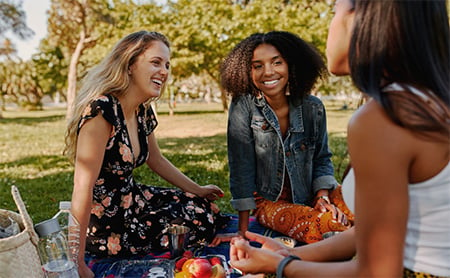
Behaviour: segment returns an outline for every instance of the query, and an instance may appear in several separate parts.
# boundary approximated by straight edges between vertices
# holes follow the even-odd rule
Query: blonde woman
[[[94,259],[109,257],[125,258],[147,254],[151,251],[164,250],[167,240],[162,231],[171,223],[186,225],[191,228],[191,243],[210,241],[214,236],[215,231],[226,222],[227,218],[220,215],[218,207],[212,201],[224,195],[223,191],[215,185],[200,186],[182,173],[161,154],[153,131],[158,123],[149,102],[159,97],[169,77],[170,57],[169,42],[165,36],[156,32],[139,31],[131,34],[120,40],[98,66],[88,72],[75,103],[74,115],[69,123],[66,139],[66,153],[73,159],[75,167],[72,201],[72,212],[79,221],[81,226],[79,264],[79,272],[82,277],[92,277],[93,273],[85,264],[85,254]],[[153,171],[167,181],[181,189],[162,188],[140,184],[133,178],[133,169],[145,163]]]

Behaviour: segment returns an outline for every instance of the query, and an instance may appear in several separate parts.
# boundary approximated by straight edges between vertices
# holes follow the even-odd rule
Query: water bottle
[[[73,262],[68,248],[67,241],[58,223],[57,219],[54,218],[44,221],[35,225],[35,230],[39,236],[38,251],[43,267],[44,272],[48,278],[78,278],[79,276],[75,263]]]
[[[75,217],[71,213],[71,201],[61,201],[59,204],[59,211],[52,218],[57,219],[63,233],[67,240],[71,257],[75,264],[78,266],[78,259],[77,261],[79,250],[79,235],[80,229],[79,224]]]

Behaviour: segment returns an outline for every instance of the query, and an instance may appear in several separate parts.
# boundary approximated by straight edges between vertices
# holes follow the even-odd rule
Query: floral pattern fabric
[[[136,155],[133,152],[121,106],[117,98],[112,95],[105,95],[96,99],[86,108],[79,122],[78,131],[82,128],[85,122],[99,115],[103,116],[112,126],[110,137],[107,143],[101,169],[93,190],[93,202],[91,210],[90,222],[87,231],[86,252],[97,257],[127,257],[133,255],[142,255],[159,250],[167,250],[168,238],[164,228],[171,224],[179,224],[186,225],[191,229],[189,239],[190,245],[205,243],[212,240],[217,229],[224,228],[229,218],[221,214],[216,204],[193,194],[174,189],[144,185],[136,182],[133,176],[133,169],[144,164],[148,156],[147,136],[157,127],[157,120],[151,107],[147,108],[141,105],[137,112],[138,130],[140,153]]]

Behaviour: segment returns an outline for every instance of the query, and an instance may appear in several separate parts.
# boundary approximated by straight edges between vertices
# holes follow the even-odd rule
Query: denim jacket
[[[326,115],[324,106],[320,99],[311,95],[307,97],[297,106],[290,102],[289,107],[289,116],[290,126],[283,141],[278,120],[274,112],[268,104],[263,96],[244,95],[233,101],[230,105],[227,136],[230,177],[230,189],[232,196],[231,204],[233,208],[239,211],[255,209],[254,192],[271,201],[277,201],[281,193],[285,175],[290,177],[293,202],[297,204],[311,205],[317,191],[323,189],[334,189],[337,184],[331,159],[332,155],[328,147],[328,140],[326,124]]]

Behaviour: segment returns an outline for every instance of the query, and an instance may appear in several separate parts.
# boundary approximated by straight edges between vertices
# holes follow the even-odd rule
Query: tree
[[[11,56],[16,54],[17,52],[15,46],[10,39],[6,38],[5,38],[2,45],[0,47],[0,56],[5,56],[10,59],[12,58]]]
[[[29,110],[34,110],[42,108],[41,100],[44,94],[41,84],[41,79],[36,67],[32,61],[16,61],[8,60],[0,64],[0,71],[1,91],[2,99],[4,100],[8,99],[19,105],[22,109]]]
[[[164,32],[172,42],[173,56],[172,54],[173,75],[175,80],[193,75],[207,74],[214,82],[219,83],[219,65],[229,50],[229,47],[224,47],[223,43],[238,25],[233,19],[233,11],[234,5],[225,1],[185,0],[169,1],[168,19],[167,24],[163,28]],[[222,101],[224,110],[228,110],[227,99],[224,91],[222,92]]]
[[[32,60],[38,74],[39,72],[40,84],[45,94],[49,96],[58,103],[60,98],[67,101],[65,91],[67,84],[67,60],[65,60],[61,48],[57,46],[56,48],[49,47],[45,39],[41,41],[40,48],[40,53],[33,55]]]
[[[27,27],[25,17],[25,13],[22,8],[22,2],[17,3],[13,1],[5,0],[0,0],[0,38],[3,38],[3,42],[0,46],[0,56],[6,56],[7,58],[11,58],[10,56],[16,53],[16,50],[10,39],[5,37],[6,32],[10,31],[21,39],[26,39],[34,35],[34,33],[31,29]],[[2,105],[4,105],[3,100],[3,92],[1,95]],[[0,118],[2,118],[1,108],[0,110]],[[2,83],[2,87],[4,86]]]
[[[99,40],[108,35],[112,30],[113,20],[109,13],[112,8],[111,1],[105,0],[52,0],[48,25],[48,36],[49,44],[55,47],[59,46],[69,60],[67,83],[67,111],[66,118],[70,117],[72,113],[72,105],[75,98],[78,78],[77,66],[81,56],[86,49],[94,47]]]
[[[281,30],[290,31],[299,35],[307,41],[313,43],[323,54],[325,48],[328,23],[331,16],[330,10],[331,3],[315,0],[308,1],[302,0],[250,0],[244,1],[240,0],[220,1],[196,0],[174,0],[168,2],[167,24],[161,27],[172,42],[173,54],[172,61],[174,79],[182,78],[195,74],[207,74],[219,85],[219,67],[222,60],[233,47],[240,41],[251,34],[257,32],[266,32],[274,30]],[[222,101],[224,110],[228,109],[226,94],[222,90]]]
[[[10,31],[21,39],[26,39],[34,35],[34,33],[31,29],[27,27],[26,22],[26,17],[25,13],[22,8],[22,2],[18,2],[7,0],[0,0],[0,37],[4,37],[6,32]]]

